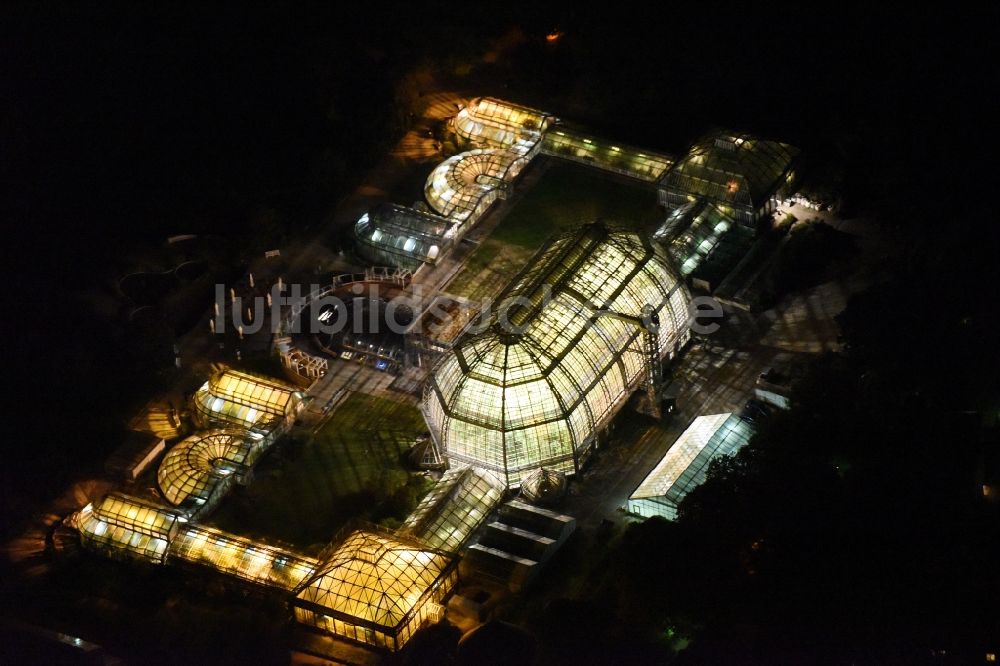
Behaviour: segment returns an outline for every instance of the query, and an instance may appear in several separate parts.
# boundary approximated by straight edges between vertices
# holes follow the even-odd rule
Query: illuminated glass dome
[[[523,155],[511,150],[477,149],[458,154],[445,160],[432,171],[425,185],[425,193],[428,203],[441,215],[460,222],[472,217],[477,218],[502,194],[507,182],[515,178],[527,161]]]
[[[245,438],[245,434],[233,431],[214,430],[196,434],[184,440],[170,450],[161,462],[157,474],[157,481],[164,496],[173,506],[189,505],[195,508],[208,503],[226,489],[234,476],[243,473],[252,462],[253,448]]]
[[[568,473],[576,472],[593,447],[596,436],[633,391],[648,378],[651,363],[646,329],[636,322],[648,305],[660,323],[655,343],[661,357],[672,354],[687,340],[688,292],[671,268],[666,252],[635,233],[610,229],[600,222],[580,227],[549,242],[508,286],[497,302],[502,304],[485,331],[465,338],[437,365],[429,381],[422,405],[429,429],[450,460],[492,470],[511,486],[518,486],[523,476],[540,467]],[[517,298],[517,303],[504,311],[503,301]]]

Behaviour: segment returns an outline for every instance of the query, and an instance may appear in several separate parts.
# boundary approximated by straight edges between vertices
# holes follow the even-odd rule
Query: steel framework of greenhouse
[[[513,488],[525,474],[541,466],[568,473],[577,472],[595,445],[596,438],[635,388],[654,385],[663,357],[674,355],[688,339],[688,292],[671,268],[665,250],[637,234],[612,229],[600,222],[585,225],[551,240],[508,285],[496,302],[516,302],[511,307],[495,312],[487,330],[464,339],[435,366],[424,394],[422,409],[431,433],[451,461],[491,470]],[[646,320],[659,322],[651,331],[642,324]]]

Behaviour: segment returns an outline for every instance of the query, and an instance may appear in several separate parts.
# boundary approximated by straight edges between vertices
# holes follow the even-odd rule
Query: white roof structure
[[[748,442],[754,431],[750,425],[732,413],[698,416],[669,449],[664,457],[631,495],[626,506],[629,512],[646,517],[657,515],[671,520],[676,518],[678,505],[686,494],[705,481],[709,461],[719,456],[733,454]]]

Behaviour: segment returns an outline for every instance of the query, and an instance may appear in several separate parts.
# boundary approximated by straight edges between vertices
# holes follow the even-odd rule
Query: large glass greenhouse
[[[214,373],[204,385],[195,393],[194,402],[196,421],[203,427],[235,427],[248,429],[251,439],[271,441],[289,426],[303,406],[303,394],[296,388],[282,382],[230,369]]]
[[[660,516],[673,521],[677,516],[677,508],[681,500],[693,489],[704,482],[709,463],[716,457],[733,454],[748,442],[753,433],[752,427],[738,416],[731,413],[698,416],[671,447],[661,461],[650,473],[628,499],[626,508],[629,512],[643,517]]]
[[[701,138],[668,170],[658,185],[658,201],[670,211],[702,197],[719,205],[722,212],[741,224],[752,227],[764,216],[772,214],[776,209],[778,199],[790,193],[795,176],[794,168],[799,152],[795,147],[779,142],[760,139],[749,135],[717,131]]]
[[[457,583],[457,565],[451,557],[399,536],[364,530],[354,532],[298,591],[293,603],[294,615],[299,622],[340,637],[393,650],[399,650],[425,621],[437,618],[441,610],[439,603]]]
[[[598,435],[635,388],[652,382],[662,358],[675,353],[688,340],[688,292],[673,270],[664,250],[636,233],[611,229],[601,223],[590,223],[557,237],[545,245],[502,293],[488,330],[461,340],[434,368],[421,405],[432,436],[453,464],[462,463],[494,471],[508,486],[518,486],[523,476],[542,466],[569,474],[577,471],[591,450]],[[645,326],[644,322],[658,320],[657,328]]]
[[[111,493],[96,504],[89,504],[77,514],[77,522],[82,544],[113,558],[124,559],[138,559],[159,564],[165,563],[169,543],[177,533],[182,521],[178,512],[151,502],[120,493]]]
[[[261,449],[247,435],[246,431],[222,430],[201,431],[187,438],[172,448],[163,459],[157,472],[158,485],[165,498],[173,505],[183,510],[189,516],[210,510],[226,492],[234,481],[246,473]]]
[[[410,534],[433,548],[454,552],[459,550],[500,501],[504,492],[504,484],[490,472],[470,467],[460,467],[446,472],[405,521],[401,528],[401,532]]]
[[[360,218],[355,226],[354,232],[358,254],[375,265],[399,267],[414,270],[423,263],[434,264],[456,240],[456,223],[439,216],[391,203],[383,203],[374,207]]]

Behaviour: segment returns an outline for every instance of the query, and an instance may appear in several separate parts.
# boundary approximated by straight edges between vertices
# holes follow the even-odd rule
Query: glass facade
[[[406,520],[400,531],[409,534],[433,548],[453,552],[458,551],[500,501],[504,492],[503,483],[490,472],[467,467],[447,471]]]
[[[424,263],[434,264],[437,260],[456,240],[456,223],[436,215],[389,203],[382,203],[363,215],[356,224],[354,230],[357,251],[360,256],[376,265],[398,267],[414,270]]]
[[[672,164],[672,158],[664,155],[614,142],[596,138],[560,125],[558,129],[549,130],[543,138],[542,151],[552,156],[577,162],[648,182],[657,182]]]
[[[360,529],[352,533],[319,569],[299,590],[294,601],[294,615],[299,622],[344,638],[392,650],[400,649],[437,608],[438,604],[457,582],[455,562],[447,555],[407,541],[402,537]]]
[[[235,479],[245,473],[261,449],[253,445],[246,432],[213,430],[201,432],[182,441],[171,449],[160,464],[157,474],[158,485],[165,498],[172,504],[183,509],[189,514],[206,510],[222,497]]]
[[[690,275],[715,249],[724,235],[734,227],[734,221],[723,213],[718,206],[705,200],[697,200],[683,205],[671,211],[663,225],[654,235],[655,239],[666,244],[669,253],[683,276]]]
[[[658,185],[660,202],[670,210],[702,198],[717,204],[722,212],[741,224],[753,225],[763,216],[775,212],[777,198],[789,192],[794,180],[794,167],[799,151],[788,144],[761,139],[748,135],[721,131],[708,134],[692,145],[688,150],[666,173]]]
[[[494,471],[509,486],[519,485],[522,476],[542,466],[566,473],[575,473],[593,446],[596,436],[632,392],[650,376],[648,334],[636,320],[648,305],[660,322],[656,342],[661,358],[678,350],[688,340],[688,292],[671,268],[665,252],[641,236],[594,222],[557,237],[544,246],[502,293],[488,329],[462,340],[435,367],[421,403],[429,429],[452,463],[464,463]]]
[[[181,531],[170,544],[169,553],[171,558],[210,567],[222,573],[249,582],[290,591],[301,585],[303,581],[314,574],[318,564],[316,560],[234,535],[209,527],[192,525]]]
[[[693,489],[705,481],[708,465],[713,458],[734,453],[747,444],[753,433],[752,427],[736,415],[728,413],[697,417],[671,447],[665,456],[640,485],[627,501],[626,508],[629,512],[643,517],[660,516],[673,521],[677,516],[677,508],[681,500]]]
[[[250,429],[250,437],[256,439],[262,438],[271,439],[288,425],[302,407],[303,394],[294,387],[285,383],[230,369],[215,372],[194,395],[195,418],[202,427],[234,427]]]
[[[506,148],[521,145],[534,144],[555,118],[544,112],[497,99],[488,97],[474,99],[456,115],[452,122],[453,127],[459,136],[479,145],[495,148]]]
[[[171,509],[143,500],[119,493],[111,493],[95,505],[90,504],[78,513],[77,519],[81,541],[84,546],[101,552],[111,557],[123,559],[134,558],[158,564],[164,563],[170,541],[176,534],[179,524],[179,514]]]
[[[435,168],[429,176],[425,186],[425,195],[428,202],[438,213],[460,224],[469,220],[469,227],[485,212],[494,201],[504,195],[507,186],[520,172],[529,159],[524,155],[511,150],[475,149],[448,158]],[[460,227],[459,231],[463,233],[465,229]]]

